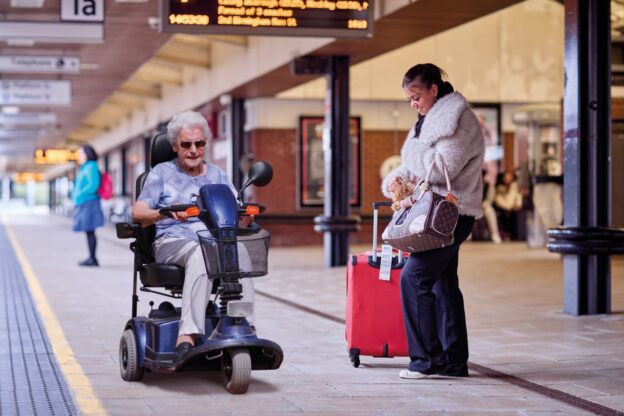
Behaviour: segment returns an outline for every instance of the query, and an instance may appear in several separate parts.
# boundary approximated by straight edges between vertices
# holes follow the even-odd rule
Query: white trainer
[[[420,379],[425,378],[430,376],[430,375],[422,373],[415,371],[405,370],[401,370],[399,374],[399,377],[405,379]]]

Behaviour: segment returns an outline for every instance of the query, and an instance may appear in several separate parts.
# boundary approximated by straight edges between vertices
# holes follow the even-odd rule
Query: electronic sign
[[[170,33],[221,34],[225,35],[290,36],[343,37],[372,37],[373,15],[371,0],[160,0],[160,31]]]
[[[76,150],[64,149],[36,149],[34,159],[35,164],[64,164],[69,162],[78,160],[78,153]]]

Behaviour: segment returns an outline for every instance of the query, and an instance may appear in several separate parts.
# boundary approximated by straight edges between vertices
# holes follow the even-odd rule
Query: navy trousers
[[[429,251],[411,254],[401,273],[401,298],[409,352],[411,360],[409,370],[429,374],[435,374],[444,368],[459,371],[466,368],[468,357],[468,344],[463,297],[459,287],[457,274],[459,247],[470,234],[474,223],[474,217],[460,215],[454,235],[454,243],[450,246]]]

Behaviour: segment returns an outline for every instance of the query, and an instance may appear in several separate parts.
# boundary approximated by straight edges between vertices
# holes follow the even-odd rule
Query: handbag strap
[[[416,201],[412,200],[412,195],[409,200],[413,203],[420,201],[426,192],[430,190],[429,185],[429,181],[435,161],[435,157],[431,163],[428,169],[426,177],[419,187],[421,192],[415,200]],[[450,195],[452,195],[451,185],[448,173],[443,159],[441,158],[443,170],[445,176],[448,193]]]
[[[450,194],[452,192],[451,187],[451,185],[449,177],[444,160],[445,159],[441,158],[442,166],[446,181],[447,189]],[[435,158],[434,158],[431,163],[429,167],[425,181],[427,183],[429,183],[430,176],[435,162]]]

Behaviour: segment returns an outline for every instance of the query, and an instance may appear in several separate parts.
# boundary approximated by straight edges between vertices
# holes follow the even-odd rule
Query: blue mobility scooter
[[[196,215],[210,231],[200,231],[198,235],[209,278],[213,279],[213,294],[206,310],[205,335],[189,353],[176,358],[175,349],[181,311],[166,300],[146,316],[137,316],[137,277],[142,284],[140,290],[174,298],[181,298],[184,279],[184,268],[170,264],[155,263],[152,248],[156,226],[141,228],[138,224],[121,223],[116,225],[118,238],[135,238],[130,247],[134,254],[134,278],[132,304],[132,317],[127,323],[120,341],[119,356],[121,378],[127,381],[141,381],[145,371],[166,373],[192,370],[221,371],[226,390],[234,394],[245,393],[249,387],[251,370],[268,370],[280,368],[284,355],[279,345],[271,341],[258,338],[246,319],[253,309],[253,305],[241,299],[242,288],[239,279],[266,275],[269,233],[253,223],[249,229],[238,229],[238,219],[242,212],[258,213],[262,207],[254,204],[239,204],[228,186],[218,184],[202,186],[196,200],[192,204],[172,206],[162,209],[160,213],[167,215],[172,211],[185,211],[190,215]],[[175,155],[165,135],[160,133],[152,140],[150,166],[173,159]],[[272,168],[264,162],[258,162],[250,168],[248,179],[241,191],[250,185],[264,186],[272,179]],[[148,173],[144,173],[137,179],[136,194],[139,195]],[[166,293],[153,288],[165,288]]]

